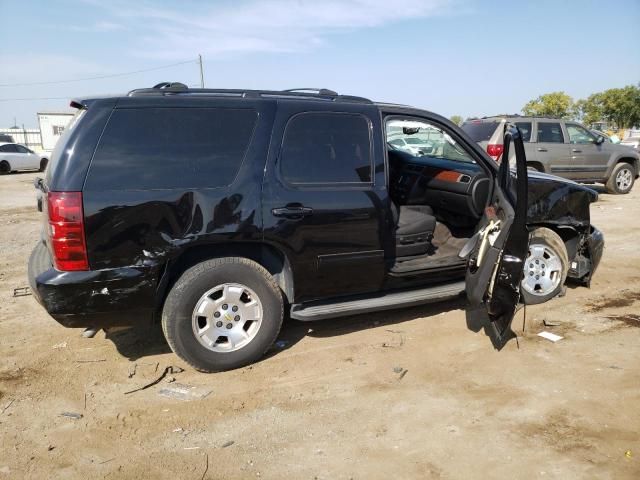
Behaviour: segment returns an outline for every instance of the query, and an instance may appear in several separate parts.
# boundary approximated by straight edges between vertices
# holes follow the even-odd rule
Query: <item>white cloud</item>
[[[246,0],[204,5],[200,3],[184,3],[178,8],[144,2],[126,3],[112,2],[92,3],[97,7],[103,7],[117,21],[101,23],[121,26],[126,23],[140,33],[139,44],[135,50],[137,55],[160,58],[184,58],[200,53],[210,56],[239,53],[255,52],[259,53],[305,51],[326,43],[328,37],[343,32],[377,27],[407,20],[418,20],[449,12],[455,0],[332,0],[321,1],[299,0]]]

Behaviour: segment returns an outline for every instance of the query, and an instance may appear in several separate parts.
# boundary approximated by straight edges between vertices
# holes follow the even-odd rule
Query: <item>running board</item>
[[[465,281],[452,283],[414,290],[384,292],[375,296],[359,296],[354,299],[320,303],[316,302],[305,304],[292,304],[290,314],[291,318],[302,321],[312,321],[349,315],[353,315],[413,306],[441,301],[459,296],[465,291]]]

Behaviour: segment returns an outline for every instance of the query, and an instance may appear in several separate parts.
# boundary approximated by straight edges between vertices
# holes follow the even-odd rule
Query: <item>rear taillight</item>
[[[85,241],[83,217],[82,192],[48,192],[48,199],[49,233],[55,268],[62,271],[80,271],[89,269]]]
[[[498,161],[502,154],[505,147],[501,144],[489,144],[487,147],[487,152],[494,160]]]

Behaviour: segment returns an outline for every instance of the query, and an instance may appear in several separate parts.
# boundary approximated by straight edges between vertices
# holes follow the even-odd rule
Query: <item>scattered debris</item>
[[[556,326],[560,326],[561,324],[561,322],[553,321],[545,319],[544,318],[543,323],[544,325],[550,327]]]
[[[394,367],[393,369],[394,373],[401,373],[405,370],[401,367]]]
[[[209,466],[209,463],[208,454],[206,454],[206,462],[205,469],[201,477],[201,480],[204,480],[206,474],[207,474]]]
[[[182,427],[179,427],[173,430],[171,431],[174,433],[180,433],[184,431]]]
[[[136,374],[137,370],[137,363],[134,363],[133,368],[130,367],[129,370],[128,374],[128,378],[131,378]]]
[[[66,417],[71,418],[75,420],[79,420],[79,419],[83,418],[83,415],[78,413],[72,412],[63,412],[59,415]]]
[[[611,369],[621,370],[623,369],[623,368],[616,365],[611,365],[607,367]]]
[[[538,333],[538,336],[542,337],[555,343],[556,342],[564,338],[564,337],[545,331]]]
[[[130,391],[124,392],[125,395],[137,392],[148,388],[157,384],[165,378],[169,374],[176,374],[184,372],[184,369],[180,367],[167,366],[161,375],[153,381],[143,386]]]
[[[67,346],[67,342],[63,342],[52,346],[52,349],[57,349],[66,348]]]
[[[84,338],[93,338],[97,334],[98,330],[99,329],[91,328],[87,328],[82,332],[81,336]]]
[[[95,360],[76,360],[73,362],[82,364],[83,363],[93,363],[102,362],[106,362],[106,359],[97,359]]]
[[[404,377],[408,372],[408,371],[406,368],[400,375],[398,378],[398,381],[402,380]]]
[[[32,295],[32,293],[29,286],[25,287],[22,287],[14,288],[13,293],[13,297],[19,297]]]
[[[185,447],[182,449],[187,450],[193,450],[200,449],[199,445],[194,447]]]
[[[278,348],[282,349],[287,347],[289,343],[288,341],[284,340],[279,340],[275,342],[275,347]]]
[[[51,451],[55,449],[55,446],[51,445],[50,444],[47,448],[47,451]]]
[[[625,450],[625,457],[628,458],[632,458],[632,454],[631,450],[627,450],[626,452]]]
[[[230,440],[221,445],[221,448],[226,448],[233,445],[235,442],[232,440]]]
[[[109,459],[99,463],[99,465],[105,464],[110,462],[116,459],[114,458],[116,457]]]
[[[157,394],[161,396],[185,401],[197,399],[202,399],[208,396],[211,392],[211,390],[207,390],[200,388],[188,385],[177,383],[174,384],[163,388]]]
[[[0,410],[0,414],[2,414],[14,403],[15,399],[11,399],[8,404],[4,407],[3,407],[1,412]]]

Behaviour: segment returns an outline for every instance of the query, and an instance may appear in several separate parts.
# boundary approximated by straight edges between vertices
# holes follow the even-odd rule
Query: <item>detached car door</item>
[[[466,288],[474,322],[483,326],[496,348],[500,349],[511,338],[515,336],[510,328],[520,297],[520,285],[523,274],[523,263],[528,253],[529,235],[526,224],[527,212],[527,175],[526,158],[521,133],[515,126],[510,126],[505,133],[504,148],[504,158],[508,158],[510,145],[513,141],[516,154],[516,176],[514,177],[507,162],[502,162],[496,179],[489,204],[485,209],[480,229],[464,249],[468,259],[466,279]]]

